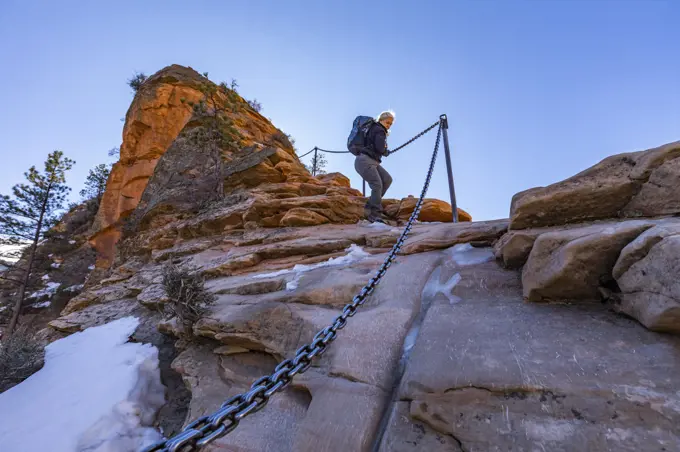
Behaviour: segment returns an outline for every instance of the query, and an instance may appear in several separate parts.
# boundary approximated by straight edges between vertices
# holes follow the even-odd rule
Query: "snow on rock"
[[[88,270],[89,270],[91,271],[95,269],[95,265],[90,265],[89,267],[88,265]]]
[[[371,255],[355,244],[352,244],[347,250],[347,255],[331,258],[326,261],[308,265],[302,264],[297,264],[291,269],[285,269],[270,273],[258,274],[251,276],[254,278],[268,278],[288,274],[292,274],[294,278],[286,284],[286,290],[295,290],[298,285],[300,277],[304,273],[318,268],[342,266],[350,264],[362,260]]]
[[[31,307],[36,308],[45,308],[50,306],[51,305],[51,301],[48,300],[40,303],[32,304]]]
[[[55,262],[51,264],[51,268],[53,268],[57,269],[62,265],[59,263]]]
[[[47,274],[44,275],[40,278],[44,281],[46,281],[50,279],[49,275]]]
[[[75,285],[67,287],[64,291],[73,292],[79,291],[83,289],[84,288],[84,284],[77,284],[79,285]]]
[[[18,262],[19,258],[17,254],[26,246],[24,245],[0,245],[0,254],[4,255],[3,260],[12,263]]]
[[[71,245],[75,244],[76,242],[76,240],[69,240],[68,244],[69,243]]]
[[[26,298],[36,298],[38,299],[44,297],[42,296],[47,296],[51,298],[56,292],[56,291],[61,285],[61,283],[53,282],[48,282],[45,288],[41,290],[34,292]]]
[[[368,223],[366,227],[378,230],[389,230],[392,228],[388,224],[376,222],[374,223]]]
[[[126,343],[140,322],[136,318],[126,317],[104,325],[90,328],[52,343],[46,347],[45,365],[41,370],[20,384],[0,394],[0,442],[2,450],[17,452],[49,451],[54,452],[130,452],[137,451],[161,439],[160,434],[150,427],[157,411],[164,404],[164,388],[160,381],[158,350],[149,344]]]
[[[494,259],[494,254],[490,248],[476,248],[468,243],[464,244],[459,244],[449,248],[449,251],[452,256],[455,263],[461,266],[475,265],[487,262]]]
[[[461,301],[460,298],[452,293],[453,289],[462,279],[459,273],[454,273],[447,281],[443,283],[440,281],[442,270],[442,266],[438,266],[433,272],[423,288],[422,297],[425,300],[429,300],[434,299],[435,296],[440,293],[446,297],[451,305],[455,304]]]

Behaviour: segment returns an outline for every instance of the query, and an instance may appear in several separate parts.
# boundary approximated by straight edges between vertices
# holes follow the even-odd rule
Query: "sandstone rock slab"
[[[680,396],[677,380],[673,377],[680,369],[680,339],[655,335],[629,319],[615,315],[602,305],[590,304],[541,305],[522,303],[521,287],[509,279],[504,291],[484,286],[481,280],[503,279],[507,270],[495,269],[488,263],[458,269],[449,266],[447,271],[458,271],[462,277],[451,292],[459,298],[453,303],[440,293],[432,300],[408,360],[398,395],[399,404],[394,404],[381,449],[418,450],[414,444],[426,444],[434,451],[456,450],[456,444],[466,451],[546,450],[576,451],[581,450],[606,451],[613,450],[640,451],[673,450],[680,447],[680,430],[676,427],[680,414]],[[436,434],[444,436],[450,443],[436,443]],[[465,280],[473,278],[478,282],[463,287]]]
[[[494,244],[503,234],[507,230],[508,220],[496,220],[497,221],[449,224],[442,224],[430,226],[408,240],[403,247],[401,253],[405,255],[447,248],[459,243],[472,243],[490,246]]]
[[[617,261],[613,270],[613,275],[615,279],[619,279],[622,275],[628,271],[632,265],[646,257],[652,247],[667,237],[680,234],[680,219],[670,218],[657,222],[655,226],[645,231],[623,249]]]
[[[516,194],[512,200],[510,229],[520,229],[576,223],[609,218],[624,218],[644,216],[655,216],[678,213],[680,206],[677,191],[673,189],[680,175],[680,164],[677,160],[680,156],[680,142],[675,142],[646,151],[616,155],[607,158],[596,165],[570,178],[546,187],[535,188]]]
[[[502,236],[494,246],[494,250],[495,256],[506,268],[515,269],[521,268],[526,262],[536,239],[543,231],[536,229],[510,231]]]
[[[271,371],[275,363],[272,357],[259,352],[248,352],[225,356],[216,355],[207,347],[191,347],[180,354],[173,363],[173,368],[181,374],[192,393],[188,419],[192,419],[214,412],[223,401],[234,395],[247,390],[250,382],[262,375]],[[207,450],[217,451],[236,450],[247,452],[257,452],[265,450],[294,451],[293,443],[296,439],[296,432],[305,420],[312,396],[303,388],[292,387],[270,399],[266,409],[254,416],[249,416],[235,431],[213,443]]]
[[[652,227],[654,223],[638,220],[634,220],[612,225],[597,225],[574,229],[544,233],[537,238],[522,272],[522,278],[525,298],[530,301],[555,300],[598,300],[599,296],[598,288],[613,280],[612,270],[622,249],[644,231]]]
[[[650,330],[680,334],[680,278],[680,229],[658,227],[653,229],[637,243],[629,245],[629,249],[625,249],[619,261],[618,274],[622,271],[630,257],[640,255],[644,249],[649,248],[645,255],[627,268],[617,279],[622,293],[619,310],[637,319]]]

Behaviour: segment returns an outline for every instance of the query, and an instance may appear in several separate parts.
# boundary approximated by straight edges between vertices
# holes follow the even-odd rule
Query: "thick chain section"
[[[396,258],[420,213],[425,196],[428,190],[438,152],[441,134],[441,122],[437,122],[440,126],[426,179],[419,199],[402,233],[378,271],[333,321],[330,325],[318,332],[310,343],[298,349],[293,359],[287,359],[278,364],[271,375],[263,376],[252,384],[249,391],[232,397],[224,402],[218,410],[211,414],[198,418],[177,435],[146,448],[143,452],[178,452],[195,451],[234,430],[243,418],[264,408],[273,395],[287,387],[295,375],[304,373],[311,365],[314,358],[322,355],[337,336],[337,332],[345,327],[349,318],[354,316],[358,310],[372,293]]]

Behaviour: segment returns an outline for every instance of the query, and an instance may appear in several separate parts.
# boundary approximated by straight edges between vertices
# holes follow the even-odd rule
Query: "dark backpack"
[[[366,147],[366,137],[371,126],[376,123],[372,117],[364,116],[357,116],[353,122],[353,126],[347,141],[347,145],[348,149],[353,155],[357,156],[360,154],[362,149]]]

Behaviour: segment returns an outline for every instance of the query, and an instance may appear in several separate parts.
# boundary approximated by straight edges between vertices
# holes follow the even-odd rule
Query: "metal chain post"
[[[316,146],[314,149],[314,155],[312,165],[312,176],[316,176],[318,161],[318,149]]]
[[[443,123],[443,119],[410,141],[411,142],[436,126],[440,126],[438,131],[433,153],[423,188],[414,210],[396,243],[375,275],[331,323],[315,335],[312,342],[301,347],[297,351],[294,358],[285,360],[278,364],[272,374],[261,377],[252,384],[249,391],[232,397],[225,401],[218,410],[211,414],[200,417],[191,423],[181,432],[171,438],[157,443],[145,449],[144,452],[180,452],[195,451],[234,430],[243,418],[260,410],[266,406],[271,396],[287,387],[295,375],[304,373],[311,365],[314,358],[322,355],[337,336],[337,332],[346,326],[349,317],[353,317],[366,300],[372,293],[396,258],[420,213],[431,179],[438,152]]]
[[[455,191],[454,181],[452,171],[452,167],[448,136],[448,120],[445,114],[440,116],[440,120],[442,124],[442,128],[444,147],[447,172],[449,188],[453,219],[454,224],[458,222],[458,212]]]

